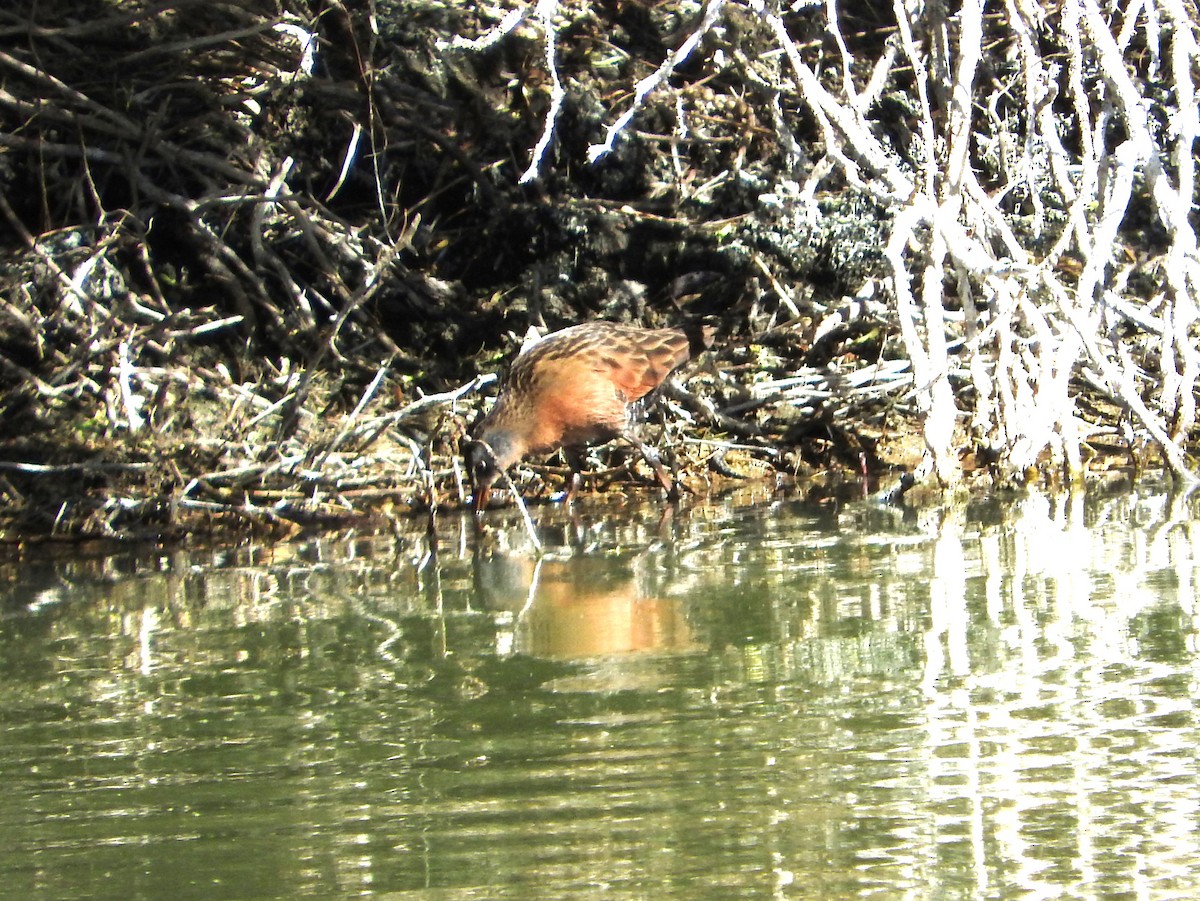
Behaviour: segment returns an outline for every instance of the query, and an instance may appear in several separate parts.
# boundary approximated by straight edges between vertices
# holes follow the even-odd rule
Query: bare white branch
[[[482,51],[495,45],[512,32],[523,22],[529,12],[528,7],[518,7],[509,11],[495,27],[477,38],[470,39],[457,35],[451,40],[438,42],[439,49],[463,49],[475,51]]]
[[[633,100],[628,110],[606,129],[605,140],[600,144],[592,145],[588,151],[588,160],[593,163],[612,151],[618,138],[624,131],[653,92],[662,87],[678,67],[689,58],[702,39],[714,28],[720,18],[726,0],[708,0],[701,21],[678,48],[669,53],[655,72],[638,82],[635,88]]]
[[[519,178],[519,183],[524,184],[536,178],[544,155],[552,140],[554,129],[566,95],[558,70],[556,61],[557,33],[554,20],[558,5],[556,0],[539,0],[535,10],[535,14],[542,27],[546,65],[551,79],[551,101],[545,117],[543,132],[533,151],[531,161],[527,169]]]

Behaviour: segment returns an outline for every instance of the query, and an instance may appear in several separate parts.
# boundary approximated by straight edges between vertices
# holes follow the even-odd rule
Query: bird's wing
[[[688,360],[690,355],[688,338],[682,331],[671,329],[649,330],[633,328],[613,327],[604,330],[575,328],[550,335],[524,350],[514,361],[505,380],[505,389],[550,403],[573,396],[582,401],[593,402],[615,391],[623,402],[636,401],[660,385],[670,372]]]
[[[689,341],[683,333],[675,330],[662,329],[612,333],[597,349],[594,357],[597,369],[607,375],[628,402],[636,401],[659,386],[668,375],[689,359]]]

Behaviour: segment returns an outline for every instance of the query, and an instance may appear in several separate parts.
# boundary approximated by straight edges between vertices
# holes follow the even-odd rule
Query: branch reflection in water
[[[12,853],[0,860],[0,878],[20,896],[107,897],[99,873],[137,872],[142,897],[171,897],[217,877],[249,896],[329,897],[330,878],[340,893],[445,891],[481,897],[562,896],[602,884],[611,898],[792,894],[804,897],[1185,897],[1200,880],[1200,775],[1195,764],[1200,523],[1195,500],[1150,485],[1133,491],[983,500],[925,508],[824,504],[757,495],[711,504],[537,507],[541,562],[514,512],[493,509],[483,538],[468,518],[443,520],[434,543],[422,534],[349,538],[260,547],[53,560],[47,552],[0,565],[0,760],[10,798],[0,831]]]

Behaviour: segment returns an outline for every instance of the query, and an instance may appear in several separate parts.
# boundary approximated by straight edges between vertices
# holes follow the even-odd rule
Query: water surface
[[[987,500],[920,512],[863,504],[817,505],[752,493],[720,502],[534,509],[546,554],[536,557],[515,514],[491,511],[492,532],[481,539],[460,519],[440,521],[435,543],[422,536],[344,538],[263,547],[56,558],[42,550],[0,567],[0,885],[17,898],[325,898],[375,894],[392,898],[1191,898],[1200,893],[1200,783],[1196,755],[1198,535],[1196,506],[1158,487],[1129,492]]]

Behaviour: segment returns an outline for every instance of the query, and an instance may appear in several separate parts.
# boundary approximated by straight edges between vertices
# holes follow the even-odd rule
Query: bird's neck
[[[477,434],[478,439],[484,442],[490,447],[498,468],[506,470],[525,456],[530,450],[529,443],[518,423],[509,422],[504,409],[493,411],[484,422]]]

